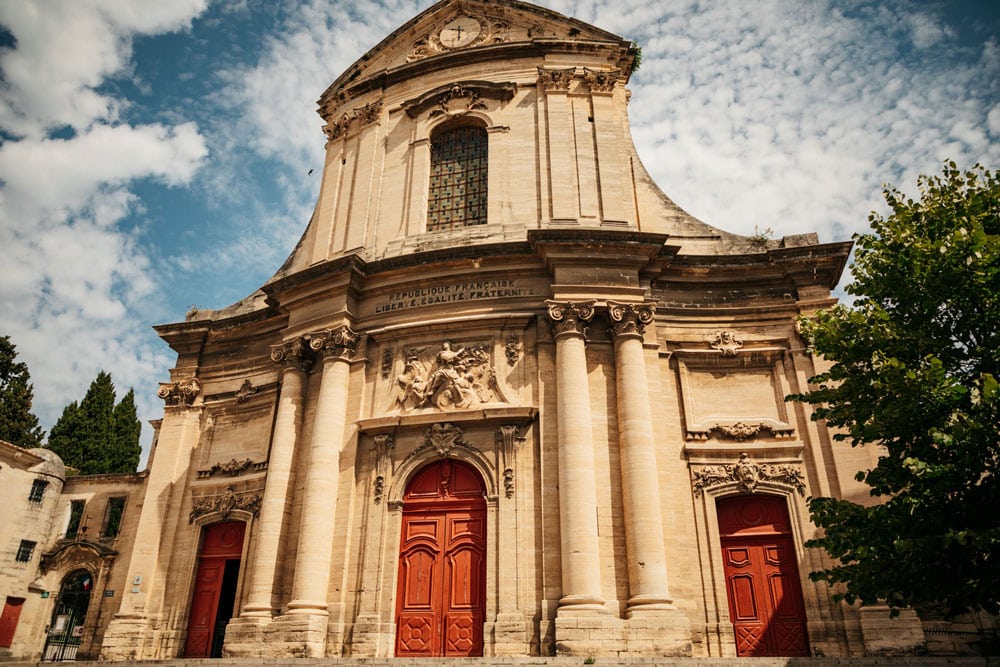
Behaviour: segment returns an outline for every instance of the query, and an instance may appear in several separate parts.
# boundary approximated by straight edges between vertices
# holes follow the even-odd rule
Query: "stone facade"
[[[145,473],[106,475],[68,475],[60,458],[47,449],[24,449],[0,440],[0,504],[7,510],[7,518],[0,523],[0,602],[4,603],[0,618],[0,659],[95,659],[100,655],[103,633],[126,589],[125,569],[119,554],[131,552],[138,517],[137,506],[143,496]],[[85,590],[76,591],[81,602],[72,615],[61,610],[63,584],[76,576],[81,575]]]
[[[829,306],[851,244],[820,244],[814,234],[764,240],[729,234],[693,218],[662,193],[642,167],[629,135],[627,83],[636,58],[633,44],[592,26],[519,1],[443,0],[404,25],[351,66],[319,99],[328,151],[314,217],[286,263],[257,292],[224,310],[193,310],[184,322],[156,327],[178,358],[159,394],[165,405],[134,526],[134,546],[113,576],[116,610],[100,640],[104,660],[164,659],[183,656],[292,657],[425,655],[734,656],[739,652],[843,656],[923,650],[921,623],[831,602],[831,591],[806,576],[825,564],[824,555],[803,545],[814,533],[804,502],[809,495],[867,496],[853,474],[873,464],[874,450],[837,447],[807,406],[783,402],[821,368],[796,331],[796,318]],[[795,608],[781,635],[732,614],[758,599],[732,565],[758,547],[775,560],[774,576]]]

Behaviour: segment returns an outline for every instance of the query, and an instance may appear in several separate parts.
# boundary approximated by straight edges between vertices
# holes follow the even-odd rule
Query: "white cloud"
[[[129,70],[133,36],[181,29],[206,7],[206,0],[176,0],[166,3],[133,3],[110,0],[48,0],[42,3],[0,2],[0,23],[15,37],[15,48],[0,51],[3,84],[0,90],[0,128],[13,138],[0,145],[0,247],[4,247],[5,277],[0,283],[0,320],[30,368],[35,388],[35,412],[50,426],[66,403],[80,399],[100,368],[111,372],[121,393],[135,385],[141,415],[147,419],[159,412],[152,389],[171,362],[142,320],[157,306],[157,279],[137,231],[120,229],[119,222],[142,204],[129,189],[136,179],[152,178],[172,186],[187,184],[207,157],[205,141],[194,123],[128,125],[120,119],[128,101],[97,90],[108,77]]]

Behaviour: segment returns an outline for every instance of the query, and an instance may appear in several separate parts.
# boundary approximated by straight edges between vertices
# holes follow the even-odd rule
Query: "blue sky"
[[[189,307],[220,308],[252,292],[281,265],[307,224],[320,182],[324,139],[314,101],[346,67],[398,26],[433,3],[424,0],[5,0],[0,12],[0,241],[4,270],[0,285],[0,332],[11,336],[33,376],[37,415],[48,429],[68,402],[80,399],[100,368],[111,372],[121,393],[133,386],[143,421],[162,416],[155,386],[166,379],[175,356],[149,327],[182,320]],[[642,67],[630,82],[632,131],[641,156],[661,188],[688,211],[714,226],[746,234],[769,227],[777,236],[816,231],[823,241],[843,240],[867,227],[867,213],[880,205],[882,184],[888,181],[914,193],[917,174],[939,172],[942,159],[1000,167],[1000,3],[972,1],[674,0],[542,0],[539,4],[635,40],[643,49]]]

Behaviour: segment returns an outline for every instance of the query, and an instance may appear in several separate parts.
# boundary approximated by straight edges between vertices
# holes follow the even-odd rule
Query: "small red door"
[[[205,531],[195,582],[190,612],[185,657],[216,657],[221,647],[222,634],[231,615],[235,588],[235,582],[243,547],[245,524],[241,522],[230,522],[209,526]]]
[[[7,596],[2,613],[0,616],[0,648],[9,648],[12,646],[13,638],[25,598],[13,597]]]
[[[404,498],[397,598],[397,656],[482,656],[485,607],[485,502],[482,482],[477,472],[469,466],[460,462],[446,460],[431,465],[420,471],[411,482]]]
[[[804,606],[787,508],[783,498],[767,496],[743,496],[720,500],[717,505],[730,615],[734,627],[738,656],[808,656],[808,647]]]

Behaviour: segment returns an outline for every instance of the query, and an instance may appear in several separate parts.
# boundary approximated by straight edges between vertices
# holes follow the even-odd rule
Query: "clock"
[[[470,17],[459,17],[446,24],[439,33],[439,40],[444,47],[449,49],[462,47],[471,43],[480,35],[482,28],[478,21]]]

